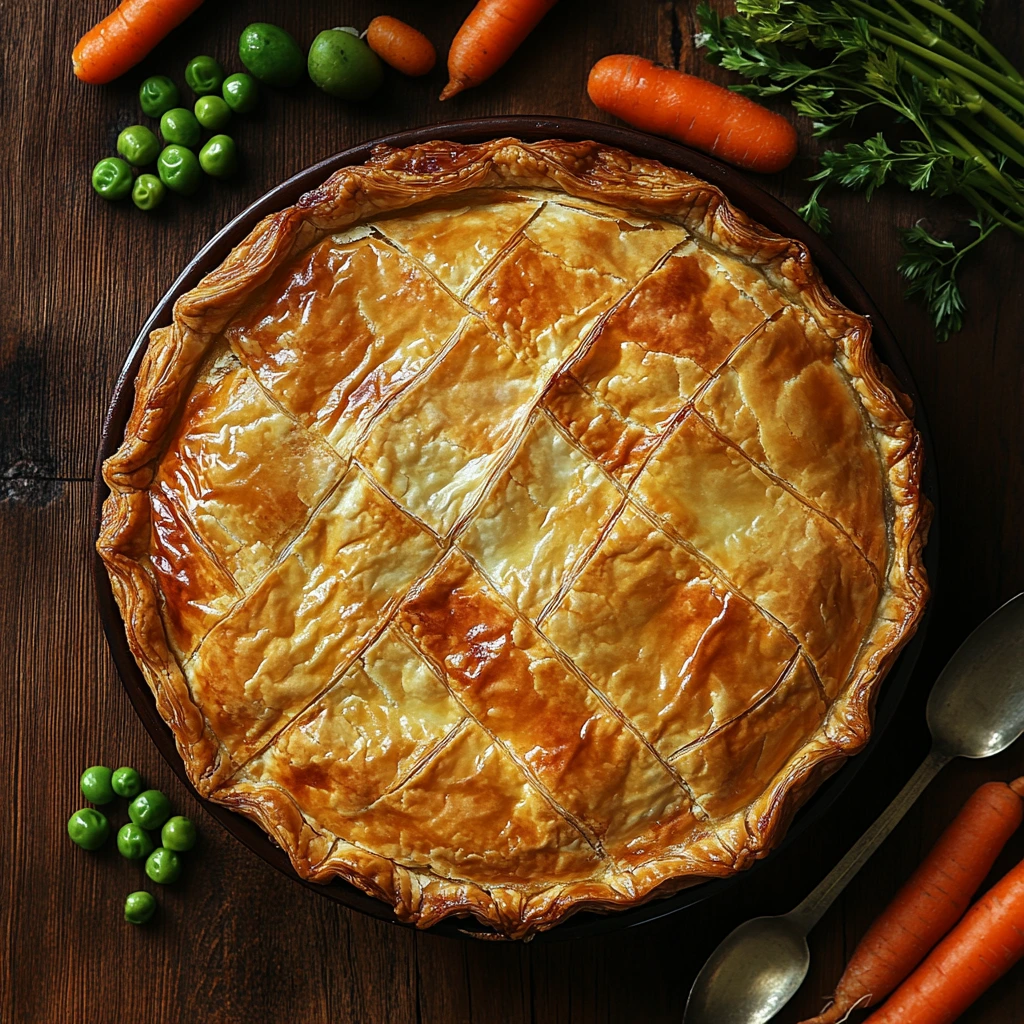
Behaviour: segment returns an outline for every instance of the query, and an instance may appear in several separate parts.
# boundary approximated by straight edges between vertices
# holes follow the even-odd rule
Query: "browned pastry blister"
[[[465,147],[439,141],[403,151],[379,149],[369,164],[340,171],[294,206],[264,220],[219,268],[176,302],[173,325],[151,335],[123,445],[104,467],[109,488],[99,542],[131,645],[198,791],[259,821],[307,879],[345,878],[423,927],[452,914],[471,914],[509,937],[526,937],[581,909],[612,910],[743,868],[773,847],[812,790],[867,740],[880,681],[916,627],[929,592],[921,559],[931,508],[920,490],[921,446],[904,397],[891,387],[870,346],[870,324],[831,297],[799,243],[772,235],[729,205],[718,190],[682,172],[594,143],[500,141]]]

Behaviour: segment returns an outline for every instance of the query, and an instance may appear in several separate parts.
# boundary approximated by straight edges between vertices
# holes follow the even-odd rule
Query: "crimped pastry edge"
[[[768,231],[731,205],[718,189],[682,171],[594,142],[545,141],[531,144],[508,138],[467,146],[437,140],[399,151],[378,146],[368,164],[341,169],[289,208],[263,219],[217,268],[175,302],[172,325],[153,332],[135,382],[135,401],[120,448],[102,467],[108,488],[97,546],[123,617],[129,645],[175,739],[190,779],[200,793],[257,821],[284,848],[299,875],[319,882],[339,877],[392,904],[398,917],[425,927],[453,914],[470,914],[508,937],[520,938],[551,927],[577,910],[605,910],[632,905],[711,877],[729,875],[763,856],[779,842],[794,814],[825,778],[868,741],[879,684],[920,621],[929,592],[922,558],[932,507],[921,491],[923,444],[911,421],[912,406],[872,350],[870,321],[839,304],[822,281],[805,246]],[[144,566],[151,528],[145,495],[204,353],[254,290],[291,257],[328,234],[378,214],[482,186],[549,189],[681,223],[701,239],[760,268],[774,287],[805,309],[836,343],[837,357],[855,387],[871,423],[888,482],[892,531],[885,591],[846,686],[830,708],[823,727],[789,759],[772,784],[751,806],[716,826],[717,831],[629,871],[613,871],[600,878],[532,886],[487,887],[410,868],[347,842],[314,832],[284,790],[230,781],[234,769],[196,706],[164,633],[155,581]],[[724,832],[735,840],[727,849],[719,838]]]

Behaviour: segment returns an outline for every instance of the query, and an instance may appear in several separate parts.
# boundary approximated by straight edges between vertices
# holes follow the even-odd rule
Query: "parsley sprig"
[[[959,195],[975,209],[973,239],[962,245],[934,237],[919,225],[902,233],[905,253],[898,267],[909,283],[907,293],[925,300],[941,341],[962,328],[964,308],[956,277],[963,258],[1000,227],[1024,236],[1024,78],[977,28],[984,0],[737,0],[735,16],[721,17],[702,2],[697,8],[702,31],[696,37],[709,60],[748,79],[736,91],[760,97],[786,97],[800,115],[811,119],[815,136],[825,137],[850,126],[867,111],[883,114],[892,123],[885,131],[822,153],[819,171],[809,179],[816,186],[799,213],[817,230],[827,232],[831,221],[821,195],[829,185],[863,190],[867,197],[886,181],[937,196]]]

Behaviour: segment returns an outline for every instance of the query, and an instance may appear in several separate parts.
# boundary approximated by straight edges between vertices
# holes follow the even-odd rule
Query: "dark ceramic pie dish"
[[[169,322],[174,300],[216,266],[264,215],[290,205],[341,167],[365,162],[376,143],[404,147],[439,138],[465,143],[513,135],[528,141],[550,138],[592,139],[679,167],[717,186],[741,209],[777,233],[800,240],[807,246],[826,281],[841,301],[874,321],[874,347],[918,406],[917,423],[927,451],[924,490],[935,501],[936,489],[927,428],[906,365],[892,336],[865,292],[843,264],[797,216],[738,172],[677,145],[628,130],[586,121],[550,118],[509,117],[443,124],[406,132],[364,144],[327,159],[274,188],[219,232],[188,265],[145,323],[121,372],[104,427],[94,490],[94,522],[98,525],[99,509],[106,492],[98,467],[119,445],[133,401],[133,385],[150,331]],[[157,712],[154,701],[131,653],[105,571],[97,558],[96,579],[101,615],[114,658],[131,701],[173,770],[189,785],[171,733]],[[845,787],[876,746],[902,695],[924,639],[927,618],[889,675],[879,699],[873,739],[866,752],[849,762],[820,788],[797,817],[774,858],[782,857],[795,836],[814,824]],[[606,916],[582,912],[554,931],[554,937],[566,938],[615,927],[631,926],[674,913],[721,892],[741,876],[696,885],[663,899]],[[229,831],[274,866],[301,882],[284,854],[257,825],[219,805],[203,801],[206,807]],[[320,893],[375,917],[394,921],[389,907],[343,882],[313,886]],[[496,937],[481,926],[461,921],[449,921],[434,928],[442,933]],[[938,552],[934,530],[925,558],[933,586]]]

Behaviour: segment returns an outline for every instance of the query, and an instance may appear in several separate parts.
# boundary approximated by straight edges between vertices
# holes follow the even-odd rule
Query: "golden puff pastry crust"
[[[922,447],[908,405],[872,352],[869,323],[830,296],[801,244],[769,233],[691,175],[598,144],[501,140],[468,147],[438,141],[401,152],[383,148],[257,226],[214,272],[176,302],[172,325],[154,332],[136,381],[136,399],[121,449],[103,467],[109,489],[98,543],[138,662],[199,792],[260,822],[308,879],[344,878],[421,926],[466,913],[513,938],[551,927],[578,909],[611,910],[745,867],[777,844],[798,805],[868,737],[879,682],[917,625],[929,592],[921,558],[931,508],[920,490]]]

